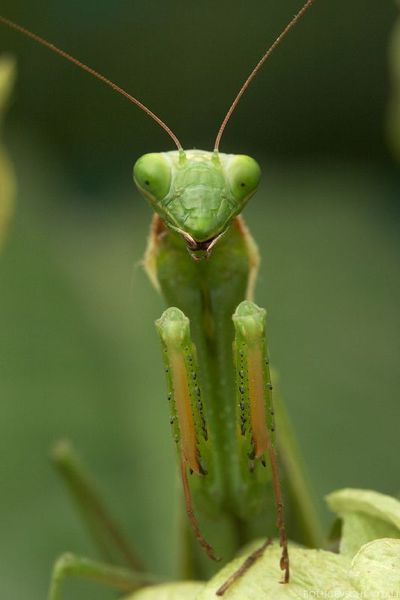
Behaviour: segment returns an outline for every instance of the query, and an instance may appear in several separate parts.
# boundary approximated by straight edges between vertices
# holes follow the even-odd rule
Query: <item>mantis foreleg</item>
[[[241,455],[244,480],[250,476],[248,486],[251,491],[256,481],[256,462],[259,461],[265,467],[265,454],[269,459],[277,517],[276,525],[279,531],[279,537],[282,550],[280,565],[284,573],[283,582],[287,583],[289,579],[289,568],[288,545],[285,523],[284,506],[278,462],[274,441],[274,411],[272,401],[272,387],[265,333],[266,311],[249,301],[243,301],[237,308],[233,316],[233,320],[235,328],[235,341],[234,345],[236,369],[237,397],[237,423],[242,450]],[[253,492],[253,496],[260,495]]]
[[[198,371],[195,347],[191,339],[189,320],[179,308],[168,308],[156,323],[163,345],[165,369],[167,377],[171,415],[171,424],[173,428],[174,437],[179,449],[179,458],[186,510],[196,537],[211,559],[217,560],[212,547],[206,540],[202,534],[193,508],[187,474],[187,468],[192,473],[202,476],[207,475],[212,479],[212,455],[209,450],[208,434],[206,418],[201,391],[198,380]]]

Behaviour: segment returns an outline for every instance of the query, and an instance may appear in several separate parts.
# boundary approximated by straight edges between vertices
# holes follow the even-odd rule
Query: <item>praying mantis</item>
[[[213,562],[229,561],[242,545],[257,536],[273,533],[276,520],[281,550],[282,583],[288,584],[291,578],[284,504],[274,432],[275,420],[284,427],[286,417],[282,406],[272,407],[272,385],[265,330],[266,312],[252,301],[259,260],[257,247],[241,215],[242,210],[256,191],[261,177],[260,167],[254,159],[245,155],[228,155],[220,152],[220,143],[226,126],[245,91],[271,54],[314,2],[308,0],[258,62],[240,89],[221,124],[212,151],[185,150],[172,130],[144,104],[105,77],[32,32],[3,17],[0,21],[60,55],[103,82],[135,104],[165,130],[178,149],[171,151],[146,154],[136,161],[133,170],[134,183],[155,211],[144,261],[145,269],[155,288],[162,293],[168,306],[156,324],[161,343],[170,407],[170,421],[176,446],[184,500],[190,530],[186,536],[185,575],[205,578],[214,571]],[[155,582],[156,578],[145,572],[114,524],[70,448],[61,444],[55,451],[55,460],[72,493],[76,498],[100,547],[112,546],[127,567],[96,563],[68,555],[57,563],[50,588],[49,600],[60,598],[61,586],[66,575],[73,574],[100,580],[122,590],[133,590]],[[282,431],[278,443],[287,478],[287,489],[293,505],[299,540],[312,545],[319,545],[321,537],[312,499],[290,436]],[[232,586],[252,565],[269,544],[269,539],[243,561],[242,566],[217,591],[218,596],[228,595]],[[271,500],[275,503],[276,515],[271,509]],[[105,556],[114,554],[106,548]]]

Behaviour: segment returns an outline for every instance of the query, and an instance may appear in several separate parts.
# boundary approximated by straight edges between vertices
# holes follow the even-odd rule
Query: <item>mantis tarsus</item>
[[[138,100],[105,77],[37,35],[3,17],[0,21],[52,50],[108,85],[142,109],[166,131],[177,147],[175,151],[147,154],[137,160],[134,167],[134,182],[155,210],[144,266],[155,287],[161,291],[169,306],[156,324],[161,340],[171,408],[171,424],[177,447],[186,509],[193,532],[210,558],[229,560],[241,545],[268,526],[268,498],[273,495],[276,507],[276,519],[282,551],[280,565],[283,572],[283,583],[289,583],[289,561],[283,499],[274,440],[274,413],[272,405],[272,388],[265,336],[265,311],[251,301],[259,261],[257,249],[240,213],[257,188],[261,173],[258,163],[249,156],[221,154],[219,148],[225,127],[243,94],[271,53],[312,4],[314,0],[308,0],[258,62],[242,86],[222,122],[212,151],[184,150],[177,137],[163,121]],[[130,571],[67,556],[57,564],[49,596],[53,600],[58,597],[61,582],[66,574],[73,573],[105,581],[120,589],[133,589],[155,580],[142,570],[82,472],[78,460],[63,446],[56,452],[57,462],[101,547],[113,546]],[[318,541],[318,527],[312,516],[312,503],[306,486],[299,482],[299,466],[297,481],[291,482],[304,532],[310,543]],[[269,540],[243,562],[242,566],[216,593],[221,596],[248,569],[269,544]],[[188,552],[192,572],[204,577],[211,570],[190,539]],[[280,439],[284,464],[297,464],[290,443]]]

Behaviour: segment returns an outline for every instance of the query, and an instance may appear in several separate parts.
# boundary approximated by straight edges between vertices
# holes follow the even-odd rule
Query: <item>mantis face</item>
[[[133,168],[134,181],[140,191],[149,201],[168,227],[177,232],[183,237],[192,255],[199,258],[205,253],[209,253],[215,244],[228,228],[232,219],[240,213],[247,202],[256,190],[260,180],[261,171],[257,162],[249,156],[241,155],[233,155],[197,150],[179,151],[146,154],[139,158]]]

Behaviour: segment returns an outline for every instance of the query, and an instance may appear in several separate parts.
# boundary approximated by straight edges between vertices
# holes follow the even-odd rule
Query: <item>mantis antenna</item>
[[[82,69],[101,81],[126,98],[142,110],[155,121],[158,125],[162,127],[173,140],[179,151],[184,151],[179,140],[169,127],[154,113],[146,106],[136,98],[131,95],[123,89],[101,74],[48,41],[27,29],[4,17],[0,16],[0,22],[32,39]]]
[[[311,6],[315,0],[308,0],[301,9],[292,19],[257,63],[243,84],[226,114],[219,129],[214,146],[214,151],[218,152],[221,139],[226,126],[244,93],[259,71],[275,49],[287,35],[290,31],[297,23]]]

